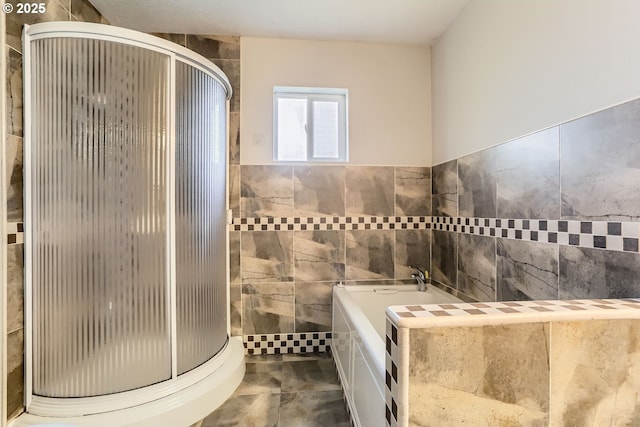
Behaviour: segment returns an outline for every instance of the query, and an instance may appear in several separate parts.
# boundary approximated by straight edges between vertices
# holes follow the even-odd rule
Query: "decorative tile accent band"
[[[615,319],[620,318],[627,319],[640,318],[640,299],[587,299],[583,300],[553,300],[490,302],[476,303],[459,303],[424,305],[391,306],[387,311],[387,318],[400,328],[420,328],[432,326],[446,327],[457,326],[476,326],[519,323],[537,321],[575,321],[599,319]]]
[[[233,223],[229,226],[230,231],[311,231],[320,230],[324,231],[331,230],[394,230],[417,229],[427,229],[431,227],[431,217],[427,216],[361,216],[357,217],[276,217],[234,218]]]
[[[20,222],[14,222],[12,223],[7,223],[6,227],[7,237],[7,245],[18,244],[24,244],[24,223]]]
[[[444,217],[432,217],[432,229],[436,230],[520,240],[548,243],[570,246],[605,249],[614,251],[639,252],[640,222],[558,220],[534,219],[506,219],[484,218]]]
[[[399,362],[398,341],[398,328],[389,321],[386,321],[386,334],[385,345],[386,349],[385,364],[385,419],[388,427],[396,427],[398,424],[398,366]]]
[[[254,335],[245,335],[243,339],[245,354],[253,355],[264,354],[279,354],[296,353],[319,352],[328,352],[330,346],[331,332],[312,332],[308,333],[293,333]]]

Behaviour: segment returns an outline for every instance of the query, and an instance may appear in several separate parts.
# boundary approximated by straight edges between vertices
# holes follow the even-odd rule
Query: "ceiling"
[[[229,35],[264,37],[374,42],[427,45],[431,45],[450,24],[469,0],[89,0],[111,24],[147,32]]]

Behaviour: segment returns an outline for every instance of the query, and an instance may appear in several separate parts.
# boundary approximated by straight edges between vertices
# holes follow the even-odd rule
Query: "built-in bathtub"
[[[385,374],[385,307],[397,305],[450,303],[461,302],[457,297],[428,284],[426,292],[418,292],[416,284],[397,284],[402,282],[395,282],[390,284],[378,285],[336,285],[333,290],[333,311],[331,348],[343,389],[352,418],[356,426],[367,427],[385,426],[385,400],[384,396]]]

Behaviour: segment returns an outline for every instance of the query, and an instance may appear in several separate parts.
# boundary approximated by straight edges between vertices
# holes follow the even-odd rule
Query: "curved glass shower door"
[[[227,333],[226,309],[219,309],[226,306],[227,293],[226,288],[226,116],[225,111],[226,91],[220,83],[202,71],[177,60],[176,67],[176,230],[177,367],[178,374],[183,374],[208,360],[224,346]]]
[[[157,52],[102,40],[58,38],[37,40],[31,44],[33,87],[31,161],[32,181],[30,230],[33,265],[33,393],[44,396],[71,397],[98,395],[132,389],[171,378],[171,356],[167,285],[167,166],[167,80],[169,58]]]
[[[65,398],[98,396],[137,389],[173,379],[205,363],[225,347],[228,337],[226,201],[226,123],[230,85],[219,68],[183,48],[156,38],[131,31],[95,24],[48,23],[31,26],[45,29],[25,32],[25,81],[26,277],[29,311],[27,380],[31,379],[29,396]]]

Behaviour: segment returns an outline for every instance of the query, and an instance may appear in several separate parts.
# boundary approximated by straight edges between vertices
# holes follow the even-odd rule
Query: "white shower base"
[[[225,349],[201,366],[164,385],[162,390],[154,386],[119,394],[93,398],[63,399],[40,398],[30,406],[29,411],[41,413],[46,412],[51,414],[68,412],[71,407],[79,414],[93,413],[85,416],[45,416],[26,413],[9,423],[9,427],[33,427],[37,426],[78,427],[188,427],[206,416],[227,400],[241,382],[245,372],[244,349],[241,337],[231,337]],[[101,399],[106,407],[131,402],[132,407],[106,412],[94,413],[101,405]],[[145,396],[153,400],[143,403],[136,403]],[[165,396],[156,398],[149,395],[159,395],[160,392]]]

